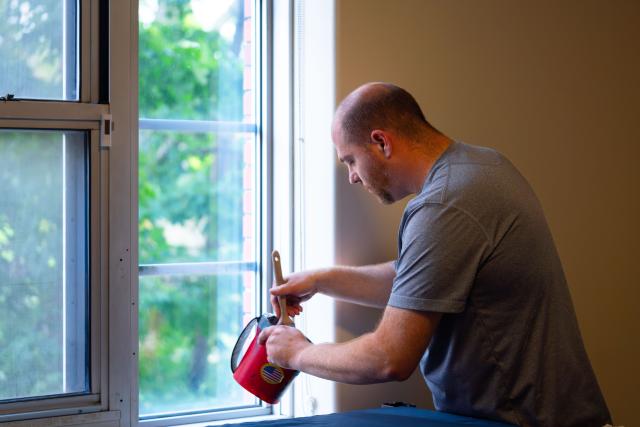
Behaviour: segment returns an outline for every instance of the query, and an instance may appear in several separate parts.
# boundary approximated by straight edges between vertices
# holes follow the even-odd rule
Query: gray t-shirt
[[[602,426],[610,421],[610,416],[584,348],[561,263],[541,207],[529,184],[509,161],[494,150],[454,141],[433,166],[421,191],[406,207],[399,230],[399,256],[396,262],[396,275],[388,305],[400,308],[443,313],[441,320],[421,361],[420,368],[432,393],[436,409],[458,414],[499,420],[524,426],[575,427]]]

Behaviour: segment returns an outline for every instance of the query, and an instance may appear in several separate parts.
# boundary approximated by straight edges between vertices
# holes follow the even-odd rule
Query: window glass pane
[[[18,98],[52,99],[61,100],[78,100],[78,58],[77,54],[78,36],[78,9],[77,0],[1,0],[0,5],[0,74],[0,96],[11,94]]]
[[[139,258],[141,265],[140,294],[140,415],[145,418],[160,414],[195,412],[258,404],[254,397],[234,383],[229,367],[230,351],[243,326],[254,314],[258,286],[259,208],[258,154],[260,150],[255,119],[256,98],[259,92],[255,87],[254,2],[249,0],[140,0],[139,84],[140,88],[139,189]],[[193,263],[205,263],[212,268],[210,274],[193,270]],[[161,269],[168,266],[180,275],[168,276]],[[216,273],[216,265],[225,262],[225,274]],[[154,264],[154,271],[148,270],[148,264]]]
[[[87,218],[86,145],[84,132],[34,131],[0,130],[0,186],[2,193],[0,206],[0,401],[48,395],[85,392],[89,390],[87,352],[87,242],[86,230]]]
[[[245,89],[251,89],[252,58],[251,39],[252,24],[250,7],[252,2],[241,0],[212,1],[208,0],[140,0],[139,7],[140,24],[139,33],[139,75],[140,97],[139,102],[140,116],[144,118],[219,120],[240,120],[253,109],[250,93],[245,98]]]
[[[140,196],[140,264],[176,262],[228,261],[254,261],[255,230],[254,211],[254,160],[255,135],[236,133],[188,133],[164,131],[142,130],[140,134],[139,174]]]
[[[191,412],[256,404],[256,398],[244,391],[233,379],[230,372],[230,355],[236,340],[242,330],[243,322],[251,314],[244,312],[241,300],[245,286],[251,287],[254,275],[250,272],[212,276],[166,277],[156,276],[140,278],[140,395],[140,417],[175,412]]]

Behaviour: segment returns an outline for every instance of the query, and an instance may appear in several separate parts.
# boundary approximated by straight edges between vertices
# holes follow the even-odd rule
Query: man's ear
[[[392,147],[392,140],[389,133],[383,130],[377,129],[371,130],[370,139],[370,143],[376,146],[379,151],[387,158],[391,157]]]

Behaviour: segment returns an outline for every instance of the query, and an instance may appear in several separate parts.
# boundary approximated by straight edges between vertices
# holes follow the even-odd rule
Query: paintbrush
[[[272,260],[275,279],[277,287],[285,283],[282,273],[280,254],[276,249],[272,253]],[[292,320],[288,315],[287,308],[286,296],[279,296],[278,301],[280,309],[280,317],[277,325],[286,325],[290,326],[294,324]]]

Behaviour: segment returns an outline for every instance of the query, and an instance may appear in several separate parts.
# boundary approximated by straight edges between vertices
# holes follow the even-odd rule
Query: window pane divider
[[[0,117],[3,119],[26,120],[32,119],[43,120],[94,121],[99,121],[102,114],[109,112],[109,105],[105,104],[96,104],[62,101],[29,101],[24,100],[20,101],[0,102]]]
[[[149,119],[141,118],[139,121],[139,128],[149,130],[162,130],[201,133],[207,132],[228,133],[257,133],[257,128],[256,124],[252,123],[232,121],[217,121],[195,120],[159,119]]]
[[[202,262],[180,263],[146,264],[139,265],[139,276],[161,276],[184,275],[199,275],[222,274],[231,274],[249,271],[254,272],[258,271],[258,263],[254,261],[218,261],[214,262]]]
[[[100,127],[100,122],[95,120],[67,120],[27,119],[8,119],[0,118],[0,128],[8,129],[26,129],[67,130],[73,129],[84,130],[98,130]]]

